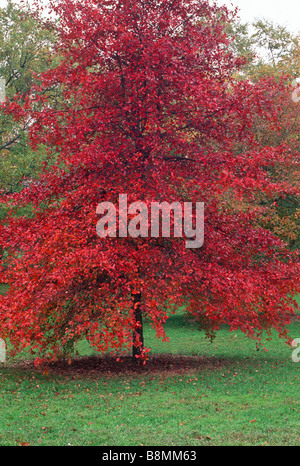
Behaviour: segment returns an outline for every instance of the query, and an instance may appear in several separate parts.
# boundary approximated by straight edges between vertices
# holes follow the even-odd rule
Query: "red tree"
[[[252,128],[257,119],[264,120],[277,131],[279,123],[273,99],[281,87],[269,79],[255,84],[235,81],[233,75],[242,64],[229,51],[229,39],[224,32],[230,16],[227,9],[209,5],[206,1],[158,0],[61,0],[51,8],[59,17],[57,53],[63,58],[59,67],[42,75],[44,86],[62,85],[63,97],[59,108],[51,109],[42,92],[29,100],[24,109],[15,102],[5,109],[14,112],[16,118],[31,117],[34,122],[30,130],[33,147],[46,144],[50,158],[38,182],[2,202],[12,202],[14,212],[28,204],[32,210],[31,216],[13,215],[2,224],[1,242],[8,255],[3,273],[11,289],[0,301],[0,335],[10,339],[16,351],[28,345],[42,357],[55,359],[61,351],[68,352],[78,340],[85,337],[100,352],[134,347],[134,356],[145,357],[142,333],[142,317],[151,321],[159,337],[166,338],[164,327],[169,312],[182,306],[212,336],[224,322],[258,340],[262,331],[276,329],[282,337],[294,311],[293,295],[299,290],[299,271],[298,252],[289,252],[285,243],[260,226],[259,219],[264,209],[260,198],[271,196],[277,191],[284,195],[295,191],[288,183],[272,182],[272,167],[294,163],[295,155],[288,146],[261,147]],[[205,241],[201,248],[187,248],[183,238],[117,237],[100,238],[96,232],[98,203],[108,201],[117,205],[119,194],[127,194],[129,202],[142,201],[149,206],[151,201],[205,202]]]

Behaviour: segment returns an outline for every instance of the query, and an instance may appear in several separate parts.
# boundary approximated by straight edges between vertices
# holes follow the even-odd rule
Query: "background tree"
[[[299,45],[299,39],[282,26],[266,21],[260,20],[250,24],[234,23],[229,31],[236,37],[233,43],[235,53],[239,56],[247,56],[247,63],[237,75],[237,79],[249,79],[253,82],[263,79],[268,80],[271,76],[280,83],[280,89],[271,95],[278,110],[277,130],[275,132],[273,121],[257,118],[253,127],[256,137],[260,144],[266,147],[273,146],[280,146],[283,142],[287,142],[289,146],[299,153],[299,132],[300,128],[299,111],[299,103],[292,101],[294,79],[300,76]],[[274,192],[274,198],[267,200],[263,196],[260,201],[264,206],[268,203],[269,209],[263,217],[263,221],[278,236],[288,242],[291,248],[299,248],[300,242],[300,210],[299,195],[289,194],[284,195]],[[286,181],[296,187],[299,185],[300,173],[299,158],[287,167],[279,164],[269,170],[275,181],[279,179]]]
[[[38,83],[37,75],[54,65],[51,51],[55,40],[55,35],[53,29],[44,27],[41,21],[37,20],[28,7],[21,7],[9,0],[6,7],[0,9],[0,76],[4,78],[7,98],[12,99],[18,95],[18,102],[25,101],[26,97],[31,94],[33,86]],[[0,110],[0,188],[10,192],[14,192],[21,189],[23,180],[27,178],[35,178],[45,157],[45,151],[33,152],[28,143],[28,130],[31,120],[27,116],[16,121],[12,116]],[[51,92],[52,99],[57,96],[57,91],[52,87]],[[50,89],[44,87],[44,92],[50,94]]]
[[[223,322],[233,330],[239,328],[251,338],[259,339],[263,331],[277,330],[281,336],[287,336],[286,326],[294,312],[293,296],[299,289],[299,270],[298,253],[289,251],[287,244],[258,222],[265,210],[257,201],[262,194],[267,198],[297,191],[290,183],[272,179],[269,168],[293,163],[298,154],[288,144],[264,146],[252,129],[257,120],[266,121],[277,131],[279,111],[272,97],[283,88],[273,79],[254,82],[236,79],[236,74],[244,62],[228,49],[232,39],[224,32],[232,18],[227,9],[211,6],[207,1],[155,0],[85,1],[64,0],[51,5],[58,18],[56,53],[64,59],[59,65],[41,76],[43,86],[62,86],[63,94],[60,109],[53,108],[44,94],[34,93],[35,99],[26,99],[27,112],[34,121],[29,131],[34,148],[43,145],[58,156],[54,165],[45,166],[38,183],[30,185],[18,195],[4,197],[3,202],[12,202],[15,210],[30,204],[33,210],[31,218],[14,216],[2,222],[1,243],[8,252],[8,268],[4,274],[11,286],[7,295],[0,298],[0,335],[9,338],[16,351],[28,346],[42,356],[54,359],[62,352],[71,353],[78,339],[87,338],[99,352],[118,351],[133,347],[135,356],[144,359],[147,352],[142,337],[142,318],[150,321],[160,338],[165,338],[164,325],[170,312],[184,306],[188,314],[212,337]],[[128,194],[128,203],[141,200],[149,207],[152,201],[205,202],[205,243],[201,249],[187,249],[182,238],[143,237],[139,229],[138,210],[128,216],[136,223],[136,237],[97,237],[97,204],[105,200],[117,204],[120,192]],[[14,103],[5,110],[22,116],[25,108]]]
[[[299,46],[299,41],[297,37],[280,24],[276,24],[270,21],[261,19],[250,23],[243,23],[235,21],[228,25],[228,31],[230,35],[234,37],[231,48],[237,56],[245,57],[247,61],[240,75],[245,76],[254,80],[268,76],[274,76],[279,79],[282,74],[291,74],[291,61],[293,61],[294,73],[297,67],[296,51]]]
[[[25,102],[27,96],[31,95],[32,89],[38,82],[37,75],[55,65],[58,60],[58,56],[54,58],[51,52],[55,39],[55,34],[53,28],[44,26],[43,22],[34,17],[28,6],[21,7],[9,0],[6,7],[0,8],[0,75],[5,81],[5,93],[8,99],[12,99],[18,96],[18,102]],[[39,151],[32,151],[28,139],[28,129],[31,123],[30,117],[25,115],[17,120],[11,115],[0,109],[0,190],[11,193],[21,190],[24,184],[36,178],[47,155],[46,149],[40,145]],[[59,96],[59,90],[54,88],[44,88],[43,92],[47,93],[54,106]],[[3,203],[0,208],[0,219],[5,218],[9,207]],[[0,248],[0,258],[3,252]],[[28,206],[25,211],[30,212]]]

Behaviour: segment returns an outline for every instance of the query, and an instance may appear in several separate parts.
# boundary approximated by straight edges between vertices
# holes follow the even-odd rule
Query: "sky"
[[[256,19],[266,19],[286,27],[291,33],[298,34],[300,33],[300,0],[217,0],[217,4],[222,4],[228,7],[232,5],[239,8],[239,15],[242,22],[252,22]]]
[[[239,15],[243,23],[244,22],[252,22],[256,19],[267,19],[273,22],[284,26],[292,33],[296,34],[300,33],[300,0],[216,0],[218,4],[222,5],[231,6],[239,8]],[[6,5],[6,0],[0,0],[0,7]],[[15,3],[19,3],[20,0],[15,0]]]

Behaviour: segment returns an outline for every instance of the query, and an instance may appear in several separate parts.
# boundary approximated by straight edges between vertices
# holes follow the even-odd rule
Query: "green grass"
[[[9,287],[9,285],[5,284],[1,284],[0,282],[0,295],[5,295],[5,294]]]
[[[230,333],[226,327],[221,329],[212,344],[181,315],[171,316],[166,327],[171,342],[163,343],[156,339],[153,330],[147,326],[145,330],[146,343],[152,348],[152,358],[162,353],[186,355],[187,367],[177,367],[175,358],[172,370],[152,371],[127,371],[125,363],[120,362],[117,370],[78,373],[72,370],[72,365],[64,372],[43,374],[10,361],[0,366],[0,445],[69,445],[136,446],[259,445],[300,445],[299,422],[299,364],[291,361],[292,349],[276,336],[269,342],[265,341],[268,351],[261,349],[257,352],[255,343],[239,332]],[[290,327],[291,338],[300,338],[300,322],[296,321]],[[85,342],[77,346],[81,355],[93,355],[92,351]],[[198,368],[190,364],[198,355],[202,357]]]

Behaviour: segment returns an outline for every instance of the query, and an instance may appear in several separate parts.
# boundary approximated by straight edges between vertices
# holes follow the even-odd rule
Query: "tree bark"
[[[141,292],[132,292],[132,296],[133,308],[136,326],[133,332],[133,341],[132,354],[132,358],[135,363],[139,363],[141,360],[139,357],[142,353],[144,347],[143,328],[143,321],[141,307]],[[142,346],[136,346],[135,343],[138,337],[138,339]]]

